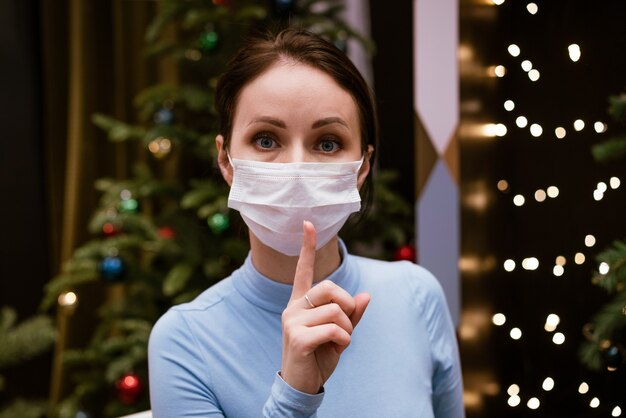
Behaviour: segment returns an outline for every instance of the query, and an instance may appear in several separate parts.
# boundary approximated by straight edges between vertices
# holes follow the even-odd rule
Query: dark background
[[[581,417],[609,416],[613,407],[619,405],[625,411],[626,373],[623,367],[615,372],[589,372],[578,360],[577,351],[584,339],[582,328],[609,297],[590,281],[597,264],[594,257],[614,240],[626,237],[624,185],[626,181],[626,162],[603,164],[594,162],[590,146],[625,128],[607,115],[608,96],[622,93],[626,85],[626,24],[626,2],[620,1],[536,1],[540,11],[533,17],[526,9],[527,2],[506,1],[502,6],[480,6],[468,1],[462,3],[461,42],[472,46],[478,62],[485,66],[503,64],[508,70],[502,79],[462,81],[461,101],[480,101],[483,111],[463,114],[463,122],[502,122],[508,127],[507,136],[479,141],[474,138],[461,138],[462,191],[465,195],[475,190],[477,184],[486,185],[490,203],[483,212],[462,207],[462,254],[494,261],[493,267],[478,274],[463,274],[463,305],[465,310],[480,310],[490,313],[503,312],[508,319],[504,326],[496,327],[489,323],[479,342],[461,342],[464,367],[467,389],[483,393],[481,404],[468,411],[468,417]],[[556,346],[542,326],[549,313],[557,313],[562,320],[557,330],[566,336],[565,344]],[[623,183],[618,190],[609,189],[601,201],[596,202],[591,194],[600,180],[608,184],[610,176],[618,176]],[[520,129],[514,123],[519,114],[543,126],[543,135],[537,139],[531,136],[528,128]],[[556,185],[560,191],[559,197],[539,203],[534,198],[534,191]],[[521,387],[521,404],[514,408],[507,406],[507,388],[514,383]],[[519,65],[528,58],[542,75],[536,83],[531,82]],[[527,257],[538,257],[541,266],[535,271],[522,270],[520,261]],[[558,255],[566,256],[565,274],[558,278],[551,273]],[[577,43],[583,53],[576,64],[569,59],[567,45]],[[541,384],[548,375],[556,381],[551,393],[541,390]],[[609,130],[602,135],[593,130],[594,121],[608,122]],[[523,52],[516,59],[507,53],[507,46],[516,43]],[[519,327],[524,335],[515,342],[508,336],[511,327]],[[503,261],[514,259],[518,267],[511,273],[504,272]],[[513,206],[512,199],[515,194],[523,194],[527,202],[521,207]],[[561,125],[568,131],[565,139],[555,139],[554,128]],[[505,194],[497,190],[496,183],[505,178],[511,187]],[[541,401],[539,409],[532,411],[525,404],[533,396]],[[598,242],[591,249],[584,246],[584,237],[593,234]],[[587,124],[581,132],[575,132],[571,123],[580,118]],[[503,104],[506,99],[513,99],[517,108],[511,112],[504,111]],[[584,380],[591,386],[590,392],[585,395],[578,394],[578,387]],[[585,253],[586,261],[582,266],[573,263],[576,252]],[[592,410],[588,403],[597,395],[601,407]],[[497,383],[486,391],[485,382]]]

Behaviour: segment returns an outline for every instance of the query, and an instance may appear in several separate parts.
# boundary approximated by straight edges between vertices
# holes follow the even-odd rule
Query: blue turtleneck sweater
[[[353,332],[351,344],[341,357],[338,366],[324,387],[323,393],[312,395],[299,392],[285,383],[277,373],[281,366],[281,315],[291,295],[291,286],[270,280],[255,270],[250,255],[244,265],[230,276],[207,290],[191,302],[173,307],[159,320],[152,331],[149,347],[150,392],[153,416],[157,418],[202,417],[257,418],[261,417],[284,418],[288,417],[395,418],[463,418],[462,380],[455,333],[440,285],[428,271],[410,262],[384,262],[349,255],[341,242],[342,264],[328,278],[353,295],[362,292],[371,293],[371,301],[362,319]]]

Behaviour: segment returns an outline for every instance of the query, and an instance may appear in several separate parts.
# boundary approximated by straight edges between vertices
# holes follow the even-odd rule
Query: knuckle
[[[325,280],[318,284],[324,292],[330,292],[334,290],[336,286],[332,281],[329,280]]]
[[[340,304],[334,303],[336,302],[332,302],[328,304],[328,310],[329,308],[331,314],[335,317],[338,317],[345,314],[339,305]]]

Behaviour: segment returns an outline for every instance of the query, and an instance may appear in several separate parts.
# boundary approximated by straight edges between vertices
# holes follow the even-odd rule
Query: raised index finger
[[[296,269],[291,297],[290,301],[303,297],[307,292],[311,289],[314,275],[315,250],[316,244],[316,233],[314,225],[308,221],[303,221],[303,233],[304,231],[303,243]]]

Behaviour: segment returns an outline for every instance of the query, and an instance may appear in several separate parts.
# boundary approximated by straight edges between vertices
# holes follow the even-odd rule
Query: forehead
[[[291,61],[282,61],[274,64],[247,84],[242,90],[237,101],[234,118],[235,125],[244,119],[262,114],[270,113],[290,119],[295,118],[300,120],[308,117],[319,117],[338,116],[344,118],[348,122],[358,123],[357,107],[352,95],[344,89],[329,75],[320,69],[304,64]]]

